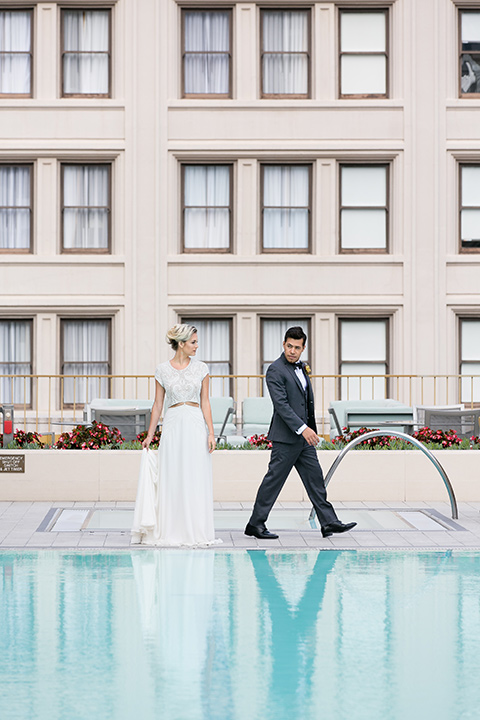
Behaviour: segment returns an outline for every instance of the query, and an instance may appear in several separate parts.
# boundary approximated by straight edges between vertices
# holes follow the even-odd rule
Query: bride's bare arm
[[[208,429],[208,447],[210,454],[216,447],[212,416],[209,395],[209,375],[206,375],[202,382],[200,402],[201,400],[201,407]]]
[[[153,438],[162,410],[164,401],[165,391],[158,381],[155,382],[156,389],[155,394],[155,399],[152,408],[150,424],[147,435],[142,444],[142,448],[148,448]]]

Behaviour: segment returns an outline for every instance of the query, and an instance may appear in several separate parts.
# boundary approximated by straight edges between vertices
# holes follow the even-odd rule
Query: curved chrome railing
[[[387,435],[400,438],[412,444],[424,453],[430,460],[436,468],[441,476],[447,490],[450,502],[453,519],[458,519],[458,509],[454,491],[446,472],[440,463],[430,450],[415,438],[407,434],[391,430],[387,432],[379,430],[375,430],[361,435],[346,445],[337,457],[329,469],[325,477],[325,486],[327,486],[340,463],[348,452],[357,445],[368,439]],[[314,518],[316,513],[313,507],[310,515],[310,519]]]

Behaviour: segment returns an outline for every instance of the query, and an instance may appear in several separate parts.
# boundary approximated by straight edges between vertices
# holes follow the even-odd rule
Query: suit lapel
[[[284,364],[287,366],[288,370],[293,376],[296,382],[299,389],[301,390],[302,394],[304,394],[304,389],[301,382],[296,373],[295,370],[294,366],[286,360],[285,356],[283,355]],[[308,378],[307,380],[307,388],[308,386]]]

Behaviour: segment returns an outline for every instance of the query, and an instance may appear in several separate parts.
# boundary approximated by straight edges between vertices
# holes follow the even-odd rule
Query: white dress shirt
[[[300,367],[295,367],[295,373],[297,377],[300,381],[304,390],[305,391],[307,387],[307,381],[305,375],[303,371]],[[307,427],[308,426],[304,423],[296,432],[297,435],[301,435],[303,432]]]

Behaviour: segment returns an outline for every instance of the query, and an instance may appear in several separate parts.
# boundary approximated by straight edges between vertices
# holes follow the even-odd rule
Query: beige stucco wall
[[[335,373],[337,369],[337,315],[391,316],[391,373],[458,373],[458,314],[480,314],[480,256],[457,254],[458,160],[480,160],[479,100],[457,99],[457,14],[452,0],[395,0],[390,3],[390,100],[336,100],[337,5],[312,1],[312,100],[259,100],[258,5],[233,1],[233,98],[229,100],[181,100],[180,95],[180,4],[173,0],[119,0],[113,3],[113,97],[105,100],[59,98],[59,4],[35,2],[34,97],[30,99],[0,99],[1,128],[0,160],[27,159],[34,161],[34,254],[0,256],[0,316],[34,318],[34,373],[59,372],[60,316],[113,317],[113,373],[151,373],[157,362],[168,356],[163,333],[181,314],[233,317],[233,370],[237,373],[259,372],[261,316],[311,315],[311,365],[316,373]],[[227,255],[180,254],[180,161],[202,159],[234,162],[234,253]],[[113,161],[113,255],[60,255],[60,161],[101,159]],[[313,162],[312,255],[259,255],[259,162],[293,160]],[[338,160],[384,160],[391,163],[391,246],[389,255],[338,255]],[[289,6],[305,4],[291,0]]]

